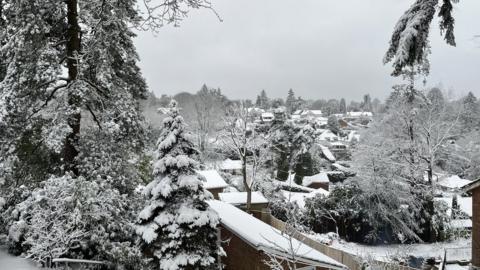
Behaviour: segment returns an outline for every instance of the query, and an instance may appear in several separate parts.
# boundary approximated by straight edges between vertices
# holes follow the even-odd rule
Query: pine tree
[[[285,104],[287,109],[287,113],[291,114],[293,113],[295,109],[295,105],[296,101],[294,91],[293,93],[293,89],[289,89]]]
[[[260,107],[261,108],[267,110],[265,109],[269,109],[270,105],[270,103],[269,98],[268,98],[265,90],[262,90],[259,97]]]
[[[345,114],[346,114],[347,110],[346,101],[344,98],[341,98],[339,108],[340,106],[339,110],[340,108],[340,113]]]
[[[177,108],[176,101],[171,101],[169,115],[163,120],[164,127],[157,144],[156,157],[154,164],[154,179],[145,189],[144,194],[149,197],[148,204],[139,215],[139,224],[136,232],[141,236],[141,248],[146,255],[152,259],[151,264],[154,269],[216,269],[217,257],[222,253],[217,244],[216,227],[219,221],[217,214],[209,208],[206,200],[211,199],[211,195],[204,190],[202,183],[195,171],[197,163],[193,158],[197,153],[189,135],[185,130],[184,121]]]
[[[460,119],[463,129],[463,130],[468,131],[474,130],[476,128],[480,125],[480,105],[477,100],[476,96],[471,92],[469,92],[465,98],[463,100],[463,107],[464,112],[461,114]]]

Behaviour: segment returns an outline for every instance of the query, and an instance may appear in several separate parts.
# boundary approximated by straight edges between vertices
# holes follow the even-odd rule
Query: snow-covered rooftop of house
[[[368,116],[373,116],[372,112],[355,112],[351,111],[353,112],[347,112],[347,116],[353,117]]]
[[[341,142],[332,142],[331,145],[338,146],[345,146],[345,144]]]
[[[439,180],[437,184],[440,186],[445,187],[451,189],[459,189],[466,185],[470,184],[472,181],[465,179],[463,179],[456,175],[453,175],[453,176],[442,178]]]
[[[292,114],[295,115],[300,115],[302,112],[302,110],[297,110]]]
[[[223,170],[238,170],[242,169],[242,164],[241,160],[235,160],[227,159],[223,161],[220,167]]]
[[[329,191],[324,190],[323,188],[320,188],[308,193],[296,192],[286,191],[282,191],[283,196],[285,197],[286,201],[288,201],[296,203],[299,207],[304,208],[305,206],[305,199],[308,198],[312,198],[316,196],[316,195],[320,195],[329,196]]]
[[[310,188],[300,185],[299,185],[294,182],[295,174],[290,174],[286,181],[273,180],[273,183],[278,186],[280,186],[283,190],[284,188],[287,189],[300,190],[306,192],[306,193],[315,191],[315,189]]]
[[[196,172],[206,179],[206,182],[204,182],[204,187],[207,189],[224,188],[228,186],[228,185],[216,170],[202,170]]]
[[[237,205],[246,204],[247,200],[247,192],[231,192],[227,193],[219,193],[219,200],[230,204]],[[268,200],[259,192],[252,192],[252,196],[251,201],[252,204],[261,204],[268,203]]]
[[[336,161],[336,159],[334,155],[332,153],[328,147],[324,146],[319,144],[320,147],[323,154],[329,161],[334,162]]]
[[[274,115],[274,114],[270,112],[266,112],[261,114],[262,118],[266,117],[270,118],[271,116],[273,119]]]
[[[303,115],[312,114],[320,116],[322,115],[322,111],[320,110],[305,110],[300,114]]]
[[[304,176],[303,179],[302,183],[304,186],[308,186],[314,183],[329,183],[330,180],[329,179],[327,173],[323,172],[322,172],[312,176]]]
[[[207,203],[218,213],[222,225],[255,248],[269,254],[280,256],[290,256],[290,244],[289,239],[284,236],[280,231],[237,208],[229,204],[219,201],[212,200]],[[292,239],[293,248],[296,250],[295,254],[300,260],[309,265],[323,267],[331,269],[345,269],[346,267],[338,262],[300,242],[296,239]]]

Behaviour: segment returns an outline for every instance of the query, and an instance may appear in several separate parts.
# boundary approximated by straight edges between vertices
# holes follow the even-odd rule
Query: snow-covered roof
[[[206,182],[204,182],[204,188],[209,189],[224,188],[228,186],[228,185],[216,170],[202,170],[196,172],[206,179]]]
[[[303,111],[302,111],[301,115],[305,115],[310,114],[321,116],[322,115],[322,111],[320,110],[305,110]]]
[[[337,161],[336,160],[335,156],[332,153],[328,147],[321,145],[319,145],[323,154],[329,161],[333,162]]]
[[[346,146],[344,143],[340,142],[332,142],[331,145],[338,146]]]
[[[465,179],[463,179],[456,175],[454,175],[452,176],[443,178],[439,180],[437,184],[440,186],[451,189],[459,189],[471,183],[472,181]]]
[[[295,115],[300,115],[302,112],[302,110],[297,110],[292,114]]]
[[[247,200],[247,192],[230,192],[228,193],[219,193],[219,199],[224,202],[235,205],[239,205],[246,204]],[[264,204],[268,203],[268,200],[259,192],[252,192],[252,196],[251,201],[252,204]]]
[[[266,113],[262,113],[261,116],[263,118],[268,117],[271,118],[269,117],[274,117],[274,114],[269,112],[264,112]]]
[[[465,192],[468,192],[473,190],[479,187],[480,187],[480,179],[476,179],[478,180],[473,181],[467,185],[466,185],[461,189]]]
[[[242,164],[241,160],[235,160],[227,159],[223,161],[220,167],[222,171],[223,170],[238,170],[242,169]]]
[[[300,185],[299,185],[294,182],[295,174],[290,174],[286,181],[273,180],[273,183],[278,186],[279,186],[283,189],[287,189],[292,190],[290,189],[299,190],[306,192],[306,193],[315,191],[315,189],[310,188]]]
[[[299,192],[283,191],[282,192],[283,196],[285,197],[286,201],[288,201],[296,203],[299,207],[304,208],[305,206],[305,199],[308,198],[312,198],[320,194],[325,196],[329,196],[330,192],[322,188],[320,188],[308,193]]]
[[[229,204],[219,201],[213,200],[208,202],[212,209],[216,211],[219,215],[221,224],[227,229],[249,244],[257,250],[270,254],[283,257],[289,256],[290,244],[289,239],[284,236],[282,232],[239,209]],[[295,239],[291,239],[293,247],[296,251],[295,254],[299,259],[304,264],[332,269],[346,269],[346,267],[340,263],[302,243]]]
[[[324,131],[319,135],[318,139],[321,140],[327,140],[327,138],[329,138],[333,139],[338,138],[338,136],[334,134],[331,130],[326,130]]]
[[[373,116],[373,113],[371,112],[355,112],[351,111],[353,112],[347,112],[347,116],[354,117],[369,116],[369,117]]]
[[[329,183],[330,180],[329,179],[327,174],[328,173],[322,172],[312,176],[304,176],[303,179],[302,184],[305,186],[309,186],[314,183]]]

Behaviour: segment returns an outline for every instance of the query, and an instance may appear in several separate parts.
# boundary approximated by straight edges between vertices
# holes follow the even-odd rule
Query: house
[[[266,215],[268,212],[267,210],[269,201],[259,192],[251,192],[251,205],[250,212],[258,219],[266,221],[267,218]],[[247,192],[229,192],[227,193],[219,193],[218,196],[220,201],[231,204],[242,209],[246,209],[247,199]]]
[[[220,170],[234,175],[240,175],[242,170],[242,162],[241,160],[237,160],[225,159],[220,165]]]
[[[303,110],[300,115],[301,115],[302,119],[303,118],[314,120],[317,118],[322,117],[322,115],[323,115],[321,110]]]
[[[311,267],[306,269],[313,269],[317,270],[332,269],[338,270],[347,268],[345,266],[322,253],[309,247],[295,239],[286,237],[282,232],[244,212],[230,204],[224,202],[212,200],[208,202],[211,208],[218,213],[220,220],[219,230],[223,248],[227,256],[221,258],[226,270],[268,270],[272,269],[264,263],[274,257],[279,261],[291,261],[294,256],[297,263],[297,269],[304,267]],[[292,246],[294,251],[290,252]]]
[[[204,186],[204,188],[211,192],[214,198],[218,200],[218,194],[224,192],[224,189],[229,186],[216,170],[202,170],[196,172],[205,179]]]
[[[265,123],[269,123],[273,121],[275,118],[273,113],[269,112],[266,112],[261,114],[261,121]]]
[[[328,123],[328,118],[324,117],[316,117],[314,120],[317,125],[322,126],[326,126]]]
[[[473,213],[472,220],[472,263],[471,270],[480,270],[480,178],[463,187],[461,191],[468,192],[472,192],[472,215]]]
[[[339,137],[330,130],[323,130],[320,134],[317,139],[320,141],[338,141]]]
[[[304,176],[303,179],[302,184],[303,186],[316,189],[321,188],[327,191],[329,190],[329,185],[330,181],[328,176],[326,172],[322,172],[312,176]]]
[[[335,162],[336,160],[335,156],[334,155],[330,150],[328,147],[318,144],[318,145],[320,148],[324,157],[331,162]]]
[[[373,113],[371,112],[355,112],[351,111],[353,112],[347,112],[346,117],[349,118],[358,118],[365,117],[369,118],[373,117]]]

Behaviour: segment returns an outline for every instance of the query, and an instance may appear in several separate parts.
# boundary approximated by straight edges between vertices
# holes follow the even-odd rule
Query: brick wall
[[[480,268],[480,187],[479,187],[473,190],[473,201],[472,199],[473,205],[473,218],[472,239],[472,265]]]

